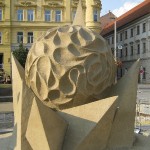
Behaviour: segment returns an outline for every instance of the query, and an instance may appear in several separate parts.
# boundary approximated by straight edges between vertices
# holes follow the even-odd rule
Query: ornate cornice
[[[49,2],[49,3],[45,5],[41,5],[44,7],[51,8],[64,8],[64,5],[62,3],[56,2]]]
[[[100,0],[94,0],[94,4],[91,6],[97,8],[101,8],[102,5]]]
[[[21,1],[20,3],[15,5],[17,7],[36,7],[38,6],[34,3],[29,1]]]
[[[79,0],[73,0],[72,2],[72,6],[73,8],[77,8]],[[82,0],[82,6],[84,10],[86,8],[85,1],[86,0]]]

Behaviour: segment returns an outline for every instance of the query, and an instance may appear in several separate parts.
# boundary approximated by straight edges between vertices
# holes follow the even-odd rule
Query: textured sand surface
[[[51,108],[60,106],[71,107],[87,103],[93,99],[94,95],[99,94],[106,88],[114,83],[116,68],[113,56],[105,40],[99,35],[89,29],[85,27],[79,26],[64,26],[48,30],[47,32],[34,43],[30,51],[27,59],[26,68],[26,80],[29,87],[33,90],[37,97],[41,100],[47,105],[51,107]]]
[[[148,137],[140,135],[136,135],[136,139],[134,145],[134,147],[130,150],[150,150],[150,137]],[[8,146],[9,141],[11,137],[11,134],[13,133],[6,133],[8,134],[4,134],[0,135],[0,150],[8,150],[7,146]],[[121,148],[120,150],[122,150]],[[123,150],[125,150],[124,148]]]

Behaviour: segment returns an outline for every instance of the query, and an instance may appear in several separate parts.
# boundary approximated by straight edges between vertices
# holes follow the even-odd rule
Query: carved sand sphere
[[[89,29],[85,27],[77,26],[62,26],[64,27],[59,27],[49,30],[41,37],[34,43],[28,55],[25,72],[26,72],[26,80],[27,84],[34,92],[38,98],[51,108],[55,108],[63,106],[73,107],[74,106],[79,105],[90,102],[90,100],[93,100],[94,95],[100,94],[102,91],[114,83],[116,68],[113,56],[104,39],[99,35],[95,33]]]

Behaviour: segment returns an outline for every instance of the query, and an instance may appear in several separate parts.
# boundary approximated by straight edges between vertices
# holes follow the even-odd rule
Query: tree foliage
[[[25,64],[28,52],[28,49],[24,48],[22,43],[20,43],[19,48],[13,51],[13,54],[22,66],[25,68]]]

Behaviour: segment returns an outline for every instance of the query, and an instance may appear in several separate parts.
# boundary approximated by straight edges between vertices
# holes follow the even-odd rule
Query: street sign
[[[140,74],[143,74],[144,72],[144,70],[140,70]]]
[[[118,45],[118,49],[122,49],[122,45]]]

